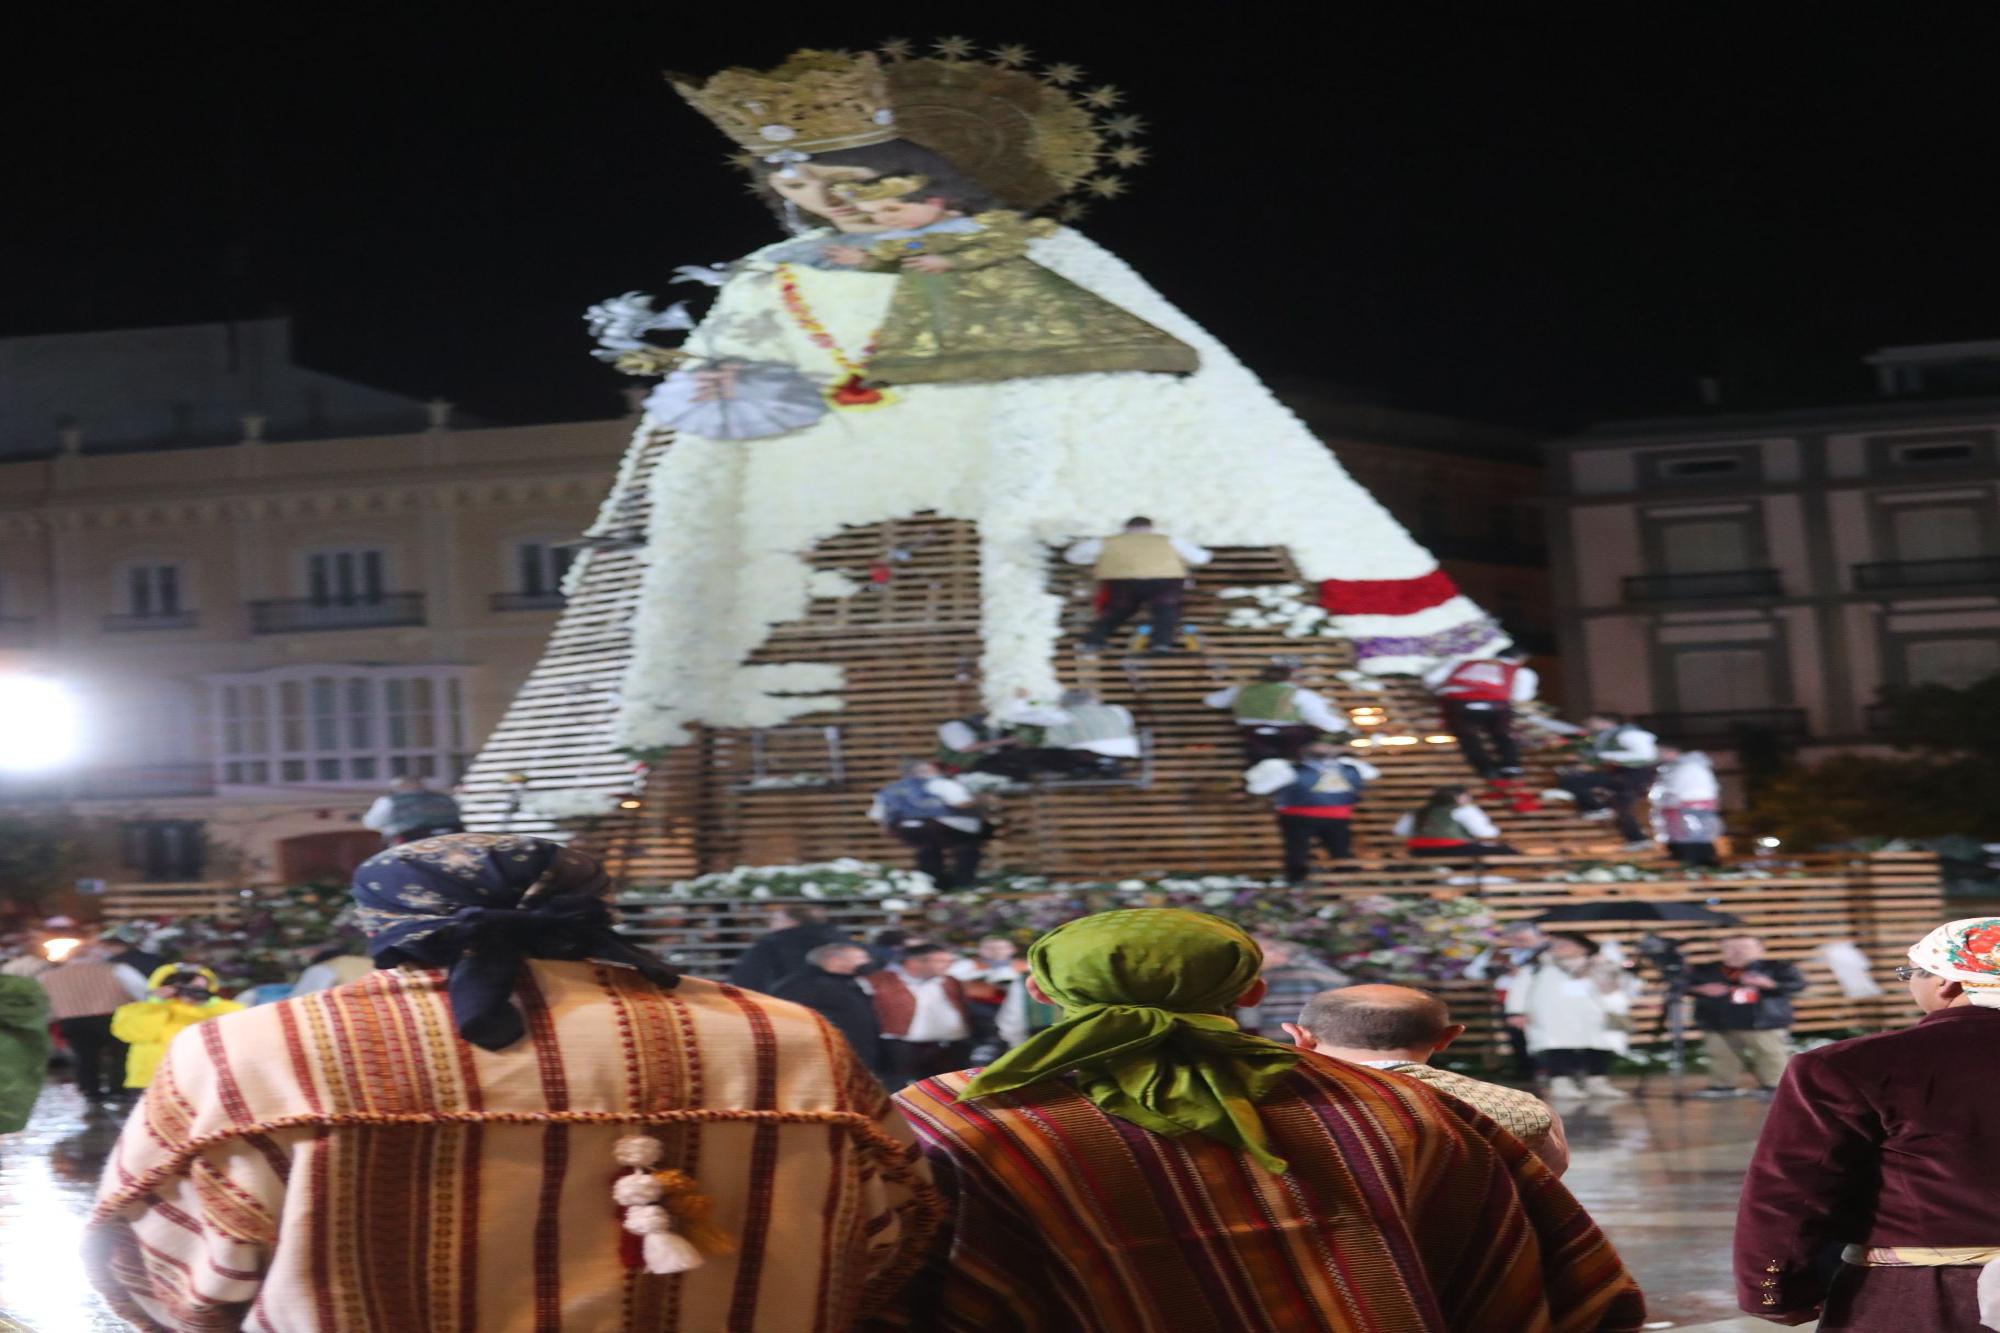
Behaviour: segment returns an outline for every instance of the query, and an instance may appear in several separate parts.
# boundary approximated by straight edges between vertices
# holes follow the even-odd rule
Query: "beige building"
[[[1811,750],[1855,747],[1879,741],[1877,704],[1885,687],[1937,682],[1961,686],[2000,671],[2000,402],[2000,343],[1887,349],[1870,357],[1885,398],[1853,406],[1764,414],[1611,423],[1548,446],[1554,588],[1568,697],[1578,704],[1637,714],[1665,738],[1722,751],[1775,742]]]
[[[43,773],[0,775],[0,799],[17,808],[68,808],[119,837],[100,839],[87,872],[107,878],[298,877],[338,867],[378,841],[358,824],[365,807],[396,776],[410,773],[449,787],[535,663],[562,601],[561,582],[577,538],[601,504],[634,425],[631,418],[523,427],[454,429],[448,404],[405,402],[400,432],[380,396],[370,393],[368,432],[341,436],[336,412],[317,424],[333,434],[276,440],[267,412],[241,412],[231,443],[128,435],[98,453],[87,413],[55,427],[48,456],[0,458],[0,673],[29,672],[59,681],[77,700],[82,732],[72,761]]]

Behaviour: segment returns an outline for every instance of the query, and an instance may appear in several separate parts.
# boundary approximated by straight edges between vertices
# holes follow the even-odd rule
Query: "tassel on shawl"
[[[651,1136],[635,1135],[619,1138],[613,1152],[618,1163],[631,1169],[612,1183],[613,1202],[624,1209],[623,1230],[641,1239],[639,1258],[648,1272],[664,1275],[688,1271],[703,1264],[708,1257],[734,1251],[734,1241],[711,1220],[713,1201],[687,1173],[672,1169],[653,1170],[664,1155],[664,1146]]]

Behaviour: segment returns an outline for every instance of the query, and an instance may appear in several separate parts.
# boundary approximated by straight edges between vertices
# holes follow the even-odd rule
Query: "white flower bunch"
[[[1239,586],[1222,589],[1217,595],[1222,599],[1248,601],[1252,605],[1232,607],[1224,616],[1223,625],[1232,628],[1276,631],[1289,638],[1342,637],[1333,616],[1309,598],[1303,586],[1296,583]]]
[[[557,790],[524,793],[521,805],[522,813],[534,818],[556,821],[601,817],[616,810],[624,794],[620,792],[588,789],[561,789]]]

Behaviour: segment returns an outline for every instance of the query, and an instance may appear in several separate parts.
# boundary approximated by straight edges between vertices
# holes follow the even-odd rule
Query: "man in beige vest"
[[[1087,655],[1101,651],[1113,633],[1142,609],[1148,612],[1151,622],[1149,653],[1164,654],[1178,652],[1181,598],[1190,567],[1207,563],[1212,554],[1194,543],[1155,531],[1150,518],[1132,517],[1117,536],[1081,540],[1068,549],[1064,558],[1072,564],[1090,564],[1103,592],[1101,614],[1079,645]]]
[[[1563,1123],[1554,1109],[1531,1093],[1430,1066],[1429,1061],[1467,1031],[1463,1024],[1453,1024],[1444,1001],[1427,992],[1398,985],[1353,985],[1322,991],[1306,1001],[1296,1021],[1283,1023],[1284,1031],[1303,1049],[1345,1061],[1403,1074],[1477,1109],[1516,1135],[1558,1176],[1568,1166],[1568,1148]]]

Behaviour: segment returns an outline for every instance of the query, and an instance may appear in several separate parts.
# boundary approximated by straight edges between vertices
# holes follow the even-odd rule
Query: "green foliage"
[[[0,897],[32,906],[73,882],[80,860],[81,832],[74,820],[65,815],[52,813],[33,815],[0,814]]]
[[[346,885],[328,883],[290,886],[247,898],[241,911],[229,916],[147,919],[129,923],[144,932],[148,947],[174,960],[202,964],[216,971],[228,989],[294,980],[310,955],[324,948],[340,946],[358,951],[364,937],[354,923]]]
[[[2000,675],[1963,689],[1934,684],[1886,692],[1884,701],[1889,713],[1887,735],[1908,757],[1839,755],[1809,767],[1793,765],[1767,777],[1756,789],[1750,812],[1753,828],[1802,848],[1866,840],[1929,839],[1965,834],[1985,841],[2000,830]]]

